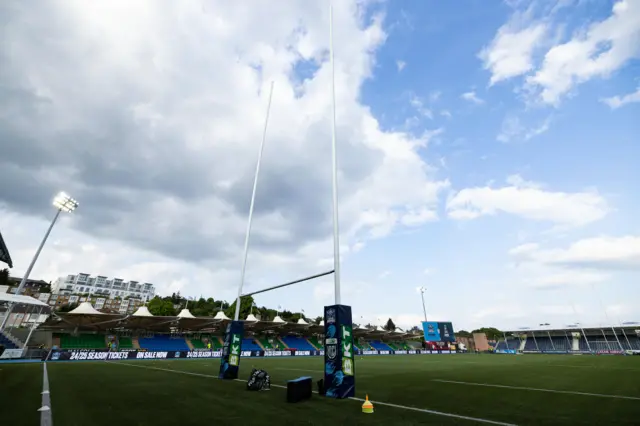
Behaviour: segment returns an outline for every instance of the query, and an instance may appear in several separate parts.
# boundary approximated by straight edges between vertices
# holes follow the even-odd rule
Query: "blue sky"
[[[474,1],[460,3],[437,1],[389,2],[342,2],[335,5],[336,94],[340,164],[340,194],[343,300],[354,307],[354,321],[378,322],[390,318],[407,327],[423,319],[418,287],[426,285],[429,319],[452,321],[457,328],[534,326],[545,321],[555,325],[640,320],[637,304],[640,261],[640,224],[634,219],[640,200],[634,187],[640,175],[635,163],[640,156],[640,12],[637,1]],[[215,1],[174,6],[176,10],[157,10],[151,1],[133,9],[125,3],[106,6],[48,4],[50,24],[18,19],[29,10],[15,7],[7,35],[15,49],[1,48],[13,65],[3,77],[13,87],[56,106],[23,107],[20,99],[6,101],[0,123],[10,155],[0,177],[15,184],[15,194],[0,195],[0,227],[14,255],[18,276],[25,268],[51,213],[46,206],[47,194],[64,187],[81,201],[81,210],[63,220],[33,274],[46,279],[80,271],[156,283],[160,291],[233,299],[237,287],[249,195],[270,80],[275,86],[248,266],[247,289],[257,289],[331,268],[330,207],[330,108],[327,2],[290,2],[273,11],[263,2],[233,6]],[[331,278],[259,296],[257,303],[316,315],[333,299]],[[259,25],[265,13],[273,13],[274,19]],[[66,155],[53,162],[51,149]],[[31,38],[39,30],[46,45]]]

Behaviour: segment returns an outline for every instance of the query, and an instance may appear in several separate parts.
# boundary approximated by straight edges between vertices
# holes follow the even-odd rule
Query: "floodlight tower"
[[[425,292],[427,291],[426,287],[422,286],[424,287],[419,287],[418,290],[420,291],[421,295],[423,310],[425,321],[426,322],[428,321],[427,316],[426,307],[424,297]]]
[[[20,295],[41,252],[50,234],[52,229],[60,216],[61,212],[70,213],[78,207],[78,202],[64,192],[60,192],[53,200],[53,206],[57,209],[56,213],[45,234],[21,281],[15,295]],[[4,328],[6,323],[12,310],[14,305],[10,304],[6,312],[6,314],[2,324],[0,327],[1,332]]]

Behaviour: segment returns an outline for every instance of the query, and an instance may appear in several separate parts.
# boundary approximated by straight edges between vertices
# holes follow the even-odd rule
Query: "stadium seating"
[[[270,350],[274,348],[272,344],[270,342],[269,344],[269,339],[266,337],[263,336],[255,339],[260,343],[261,343],[265,350]]]
[[[244,338],[242,341],[242,350],[245,351],[258,351],[262,350],[262,349],[256,342],[253,338]]]
[[[315,348],[311,346],[308,341],[304,337],[292,336],[286,336],[282,338],[283,342],[291,349],[302,350],[315,350]]]
[[[376,350],[381,350],[388,351],[393,349],[385,343],[377,340],[372,340],[374,341],[369,342],[372,347]]]
[[[310,343],[320,350],[324,349],[323,348],[323,346],[321,342],[316,336],[309,338]]]
[[[105,337],[103,334],[80,334],[76,336],[68,334],[60,334],[60,348],[65,349],[99,349],[107,347]]]
[[[203,340],[194,338],[190,339],[189,339],[194,349],[206,349],[207,347]]]
[[[118,340],[118,349],[133,349],[133,343],[131,338],[129,337],[119,337]]]
[[[139,338],[138,341],[141,348],[149,350],[158,351],[171,351],[190,350],[184,338],[174,338],[168,335],[157,335],[151,338]]]
[[[8,338],[4,335],[5,334],[0,333],[0,346],[2,346],[6,349],[18,349],[18,347]]]

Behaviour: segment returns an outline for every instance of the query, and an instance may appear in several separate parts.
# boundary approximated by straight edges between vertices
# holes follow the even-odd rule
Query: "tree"
[[[77,304],[64,304],[66,305],[62,305],[57,311],[63,313],[69,312],[76,308],[79,305]]]
[[[472,337],[472,333],[469,332],[465,330],[460,330],[456,332],[455,331],[455,335],[461,337],[465,337],[469,338]]]
[[[319,325],[323,320],[324,318],[321,316],[317,316],[319,317],[316,317],[314,321],[315,321],[315,323]]]
[[[163,316],[175,316],[176,314],[173,304],[170,300],[164,300],[160,297],[156,296],[148,302],[147,306],[150,313],[154,315]]]
[[[0,270],[0,285],[10,285],[9,280],[9,270],[6,268]]]
[[[417,326],[413,326],[409,331],[409,332],[414,333],[420,333],[422,330]]]
[[[502,338],[503,338],[503,332],[493,327],[482,327],[484,328],[477,329],[472,331],[472,333],[484,333],[486,336],[488,340],[498,340]]]
[[[254,304],[254,299],[250,296],[246,296],[241,298],[239,317],[241,319],[245,319],[251,312],[252,305]],[[232,304],[225,309],[225,314],[230,318],[234,319],[235,315],[236,305],[236,300]]]
[[[389,318],[386,324],[383,328],[387,331],[395,331],[396,327],[394,323],[391,318]]]

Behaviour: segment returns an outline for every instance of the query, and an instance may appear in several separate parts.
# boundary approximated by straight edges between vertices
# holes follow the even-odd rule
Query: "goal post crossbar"
[[[241,295],[241,297],[252,296],[256,294],[267,292],[273,290],[284,287],[300,283],[332,274],[336,271],[335,270],[332,270],[313,275],[278,285],[255,291],[247,293]]]

